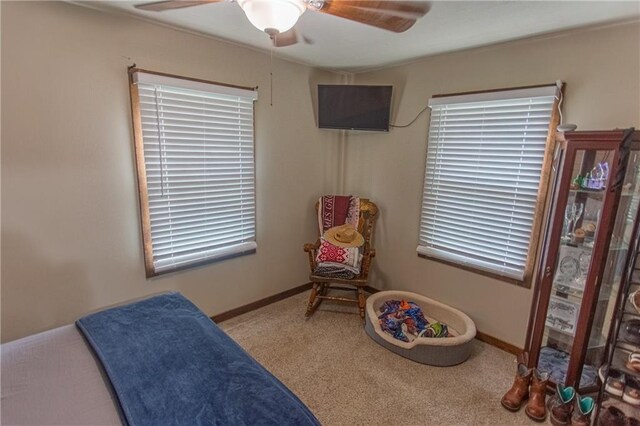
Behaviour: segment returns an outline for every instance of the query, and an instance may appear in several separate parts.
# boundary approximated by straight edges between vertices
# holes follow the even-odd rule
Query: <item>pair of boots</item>
[[[526,399],[527,403],[525,410],[526,415],[533,420],[540,422],[544,421],[546,417],[546,407],[545,403],[546,389],[549,377],[549,373],[543,373],[536,369],[528,369],[524,363],[518,363],[517,372],[514,382],[512,386],[503,397],[501,401],[502,406],[509,410],[514,412],[520,409]]]
[[[592,397],[586,396],[582,397],[578,395],[574,388],[570,386],[557,385],[556,390],[556,395],[548,400],[548,407],[550,414],[551,423],[555,426],[564,426],[568,425],[575,426],[589,426],[591,423],[591,415],[595,405],[595,401]]]

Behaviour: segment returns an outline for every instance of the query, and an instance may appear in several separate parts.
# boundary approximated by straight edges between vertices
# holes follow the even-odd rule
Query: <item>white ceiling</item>
[[[278,56],[318,67],[353,72],[382,67],[430,55],[491,44],[590,25],[640,18],[640,1],[447,1],[431,1],[431,11],[405,33],[398,34],[310,10],[304,13],[295,28],[313,43],[278,48],[274,53]],[[268,36],[252,26],[237,3],[223,2],[163,12],[146,12],[134,8],[134,4],[145,3],[144,0],[128,1],[96,1],[75,3],[105,10],[118,11],[268,51],[272,47]]]

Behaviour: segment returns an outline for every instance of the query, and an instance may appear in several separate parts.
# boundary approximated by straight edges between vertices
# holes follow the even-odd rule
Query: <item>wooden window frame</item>
[[[418,256],[424,258],[471,272],[498,280],[510,283],[525,288],[531,288],[532,283],[535,276],[535,266],[540,255],[542,240],[541,236],[544,231],[545,219],[548,214],[551,173],[556,147],[556,138],[557,128],[560,123],[559,106],[559,97],[564,95],[565,84],[556,92],[561,96],[556,96],[552,109],[547,139],[545,145],[545,151],[541,169],[541,175],[536,204],[534,210],[534,218],[524,274],[522,281],[475,267],[461,264],[418,252]],[[432,98],[438,98],[451,96],[468,95],[545,87],[551,86],[556,84],[541,84],[539,85],[524,86],[485,90],[433,95]]]
[[[142,122],[138,89],[134,81],[134,74],[138,72],[195,82],[248,90],[257,90],[257,87],[248,87],[223,83],[207,80],[182,76],[138,68],[134,65],[128,68],[128,74],[132,121],[136,172],[139,201],[140,218],[143,247],[145,272],[146,278],[151,278],[201,266],[212,263],[257,252],[254,250],[213,258],[191,263],[168,270],[157,272],[154,263],[148,190],[146,176],[146,167],[145,163]],[[254,170],[255,168],[255,157],[254,159]]]

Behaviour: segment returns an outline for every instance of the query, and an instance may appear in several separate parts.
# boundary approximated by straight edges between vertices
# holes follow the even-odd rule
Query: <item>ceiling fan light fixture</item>
[[[238,3],[242,8],[250,22],[257,28],[270,34],[284,33],[293,27],[306,9],[304,0],[239,0]]]

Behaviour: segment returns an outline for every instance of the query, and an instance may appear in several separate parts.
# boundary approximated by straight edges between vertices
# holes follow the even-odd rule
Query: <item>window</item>
[[[258,94],[253,90],[221,85],[134,69],[130,71],[132,105],[146,272],[148,277],[217,259],[256,251],[255,227],[254,122],[254,103]]]
[[[552,137],[557,121],[555,117],[557,92],[557,86],[540,87],[438,97],[432,98],[429,103],[432,111],[429,132],[418,253],[425,256],[519,283],[529,283],[538,238],[531,238],[539,232],[540,223],[537,219],[541,214],[547,185],[541,185],[541,177],[548,174]]]

